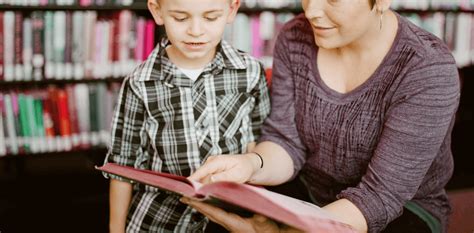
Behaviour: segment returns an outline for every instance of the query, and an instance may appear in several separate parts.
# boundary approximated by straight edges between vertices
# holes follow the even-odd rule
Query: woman
[[[450,208],[444,188],[452,173],[453,163],[450,147],[450,137],[459,100],[459,81],[455,62],[448,49],[439,39],[419,28],[389,9],[392,0],[302,0],[304,15],[300,15],[286,25],[280,34],[275,49],[272,85],[272,111],[263,128],[260,142],[251,153],[240,156],[217,156],[211,158],[189,178],[204,181],[215,181],[226,180],[264,185],[277,185],[295,178],[297,174],[305,184],[314,202],[338,216],[339,220],[352,226],[360,232],[446,232]],[[182,200],[233,232],[277,232],[281,230],[295,230],[288,227],[281,229],[271,221],[260,216],[246,219],[188,199]]]

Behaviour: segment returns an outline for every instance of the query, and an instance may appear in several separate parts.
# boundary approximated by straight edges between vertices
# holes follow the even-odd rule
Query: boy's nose
[[[324,9],[326,0],[303,0],[302,3],[306,18],[311,19],[315,18],[319,18],[323,17],[324,13]]]
[[[188,29],[188,34],[192,36],[196,37],[200,36],[204,34],[203,25],[202,27],[202,22],[198,20],[193,20],[189,26]]]

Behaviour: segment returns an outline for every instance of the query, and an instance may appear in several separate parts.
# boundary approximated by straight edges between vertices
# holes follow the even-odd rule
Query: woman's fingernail
[[[188,198],[181,197],[183,198],[180,198],[180,201],[183,203],[187,204],[190,202],[186,199]]]

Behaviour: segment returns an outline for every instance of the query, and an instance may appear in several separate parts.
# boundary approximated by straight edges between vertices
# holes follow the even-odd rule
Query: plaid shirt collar
[[[179,73],[177,66],[171,62],[166,52],[166,47],[171,44],[167,37],[164,37],[154,50],[152,55],[154,61],[153,68],[150,75],[150,80],[160,79],[167,86],[172,87],[176,86],[191,87],[194,82],[188,78],[177,78],[182,77]],[[214,75],[220,72],[224,69],[237,69],[235,70],[248,69],[244,58],[239,51],[234,48],[223,39],[218,45],[214,59],[204,68],[203,72],[204,74],[209,73]]]

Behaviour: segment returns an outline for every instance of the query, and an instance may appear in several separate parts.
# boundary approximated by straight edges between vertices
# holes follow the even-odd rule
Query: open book
[[[156,187],[212,204],[224,209],[242,214],[249,213],[257,213],[268,217],[274,220],[307,232],[327,232],[336,233],[357,232],[348,225],[335,220],[330,213],[311,203],[306,202],[273,192],[267,190],[263,188],[250,185],[231,182],[218,182],[207,184],[203,184],[195,181],[189,180],[185,177],[170,174],[132,168],[111,163],[108,163],[101,167],[96,167],[96,169],[144,184]]]

